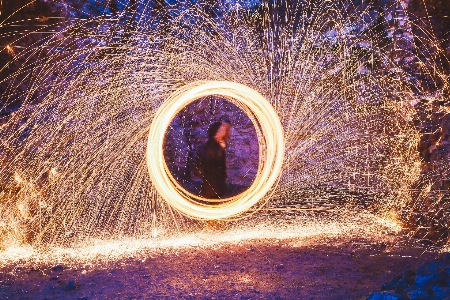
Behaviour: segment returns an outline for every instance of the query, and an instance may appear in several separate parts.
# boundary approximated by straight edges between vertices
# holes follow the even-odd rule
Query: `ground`
[[[357,239],[341,243],[334,241],[324,244],[312,244],[304,243],[297,245],[288,241],[249,241],[239,244],[231,244],[208,248],[189,248],[167,251],[157,251],[105,263],[71,266],[46,264],[24,267],[18,263],[1,268],[0,299],[150,299],[171,298],[196,299],[364,299],[373,291],[379,291],[383,283],[390,280],[399,273],[418,266],[425,261],[437,257],[437,252],[427,251],[422,247],[402,245],[398,240],[395,244],[377,243]]]

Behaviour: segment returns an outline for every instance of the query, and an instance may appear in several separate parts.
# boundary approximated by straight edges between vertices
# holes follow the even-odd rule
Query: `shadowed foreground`
[[[257,243],[253,244],[229,245],[214,249],[190,249],[161,253],[149,253],[146,259],[128,259],[106,264],[95,264],[73,268],[62,266],[19,267],[15,266],[6,267],[1,271],[0,292],[0,299],[117,299],[121,298],[158,299],[163,297],[193,299],[276,299],[365,299],[372,291],[380,290],[382,284],[401,272],[418,266],[426,260],[436,257],[436,253],[424,252],[425,249],[394,246],[383,244],[370,244],[363,241],[355,241],[338,246],[303,246],[288,245],[285,241],[276,241],[271,245]]]

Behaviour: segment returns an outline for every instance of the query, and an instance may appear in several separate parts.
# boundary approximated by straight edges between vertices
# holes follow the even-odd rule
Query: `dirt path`
[[[366,244],[362,242],[352,242],[337,246],[304,246],[296,247],[281,243],[269,245],[260,243],[223,246],[217,249],[193,249],[176,252],[148,254],[145,259],[127,259],[110,263],[73,268],[46,266],[32,269],[14,266],[2,269],[0,287],[0,299],[149,299],[172,298],[195,299],[364,299],[374,290],[380,290],[382,284],[401,272],[419,265],[437,255],[418,248],[398,247],[391,247],[384,244]]]

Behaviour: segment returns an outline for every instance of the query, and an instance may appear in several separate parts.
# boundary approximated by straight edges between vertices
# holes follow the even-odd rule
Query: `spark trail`
[[[283,127],[285,143],[284,160],[277,184],[263,197],[264,211],[280,211],[270,217],[282,223],[287,211],[299,210],[301,215],[332,205],[334,219],[356,209],[356,204],[362,196],[371,198],[365,206],[375,214],[394,220],[410,197],[409,188],[418,177],[420,161],[415,149],[418,135],[410,121],[412,110],[409,103],[420,86],[402,66],[398,64],[384,45],[374,20],[365,18],[369,13],[367,7],[352,7],[348,2],[312,1],[278,8],[265,4],[252,11],[237,5],[211,18],[200,3],[158,11],[141,3],[127,8],[120,15],[106,15],[68,22],[63,30],[51,35],[17,54],[13,61],[23,62],[18,71],[1,80],[10,84],[3,96],[6,104],[19,100],[24,103],[1,128],[2,168],[0,179],[4,186],[0,195],[1,235],[4,245],[30,243],[38,247],[54,245],[72,245],[91,239],[118,239],[128,236],[154,236],[164,231],[166,235],[195,232],[204,226],[202,222],[181,215],[161,198],[150,179],[146,165],[146,143],[155,113],[169,96],[181,87],[200,81],[230,81],[250,87],[265,97],[277,114]],[[254,207],[237,217],[242,219],[250,214],[259,219]],[[271,216],[260,212],[260,223]],[[423,64],[424,70],[432,69],[432,65]],[[419,60],[411,51],[412,60]],[[20,88],[26,82],[27,90]]]

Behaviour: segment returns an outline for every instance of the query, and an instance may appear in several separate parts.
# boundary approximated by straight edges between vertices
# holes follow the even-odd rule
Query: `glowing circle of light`
[[[157,111],[151,124],[147,142],[146,157],[147,165],[152,183],[160,195],[169,205],[185,215],[200,219],[224,219],[238,215],[248,210],[266,196],[277,182],[282,168],[284,153],[284,139],[283,128],[276,112],[272,106],[261,94],[249,87],[238,83],[226,81],[199,81],[185,85],[170,95]],[[235,104],[247,114],[252,121],[258,137],[259,151],[259,160],[257,174],[251,186],[245,191],[235,196],[219,200],[213,205],[205,203],[204,199],[185,190],[172,175],[165,161],[163,151],[164,139],[166,131],[174,117],[185,107],[197,99],[211,95],[220,96]]]

